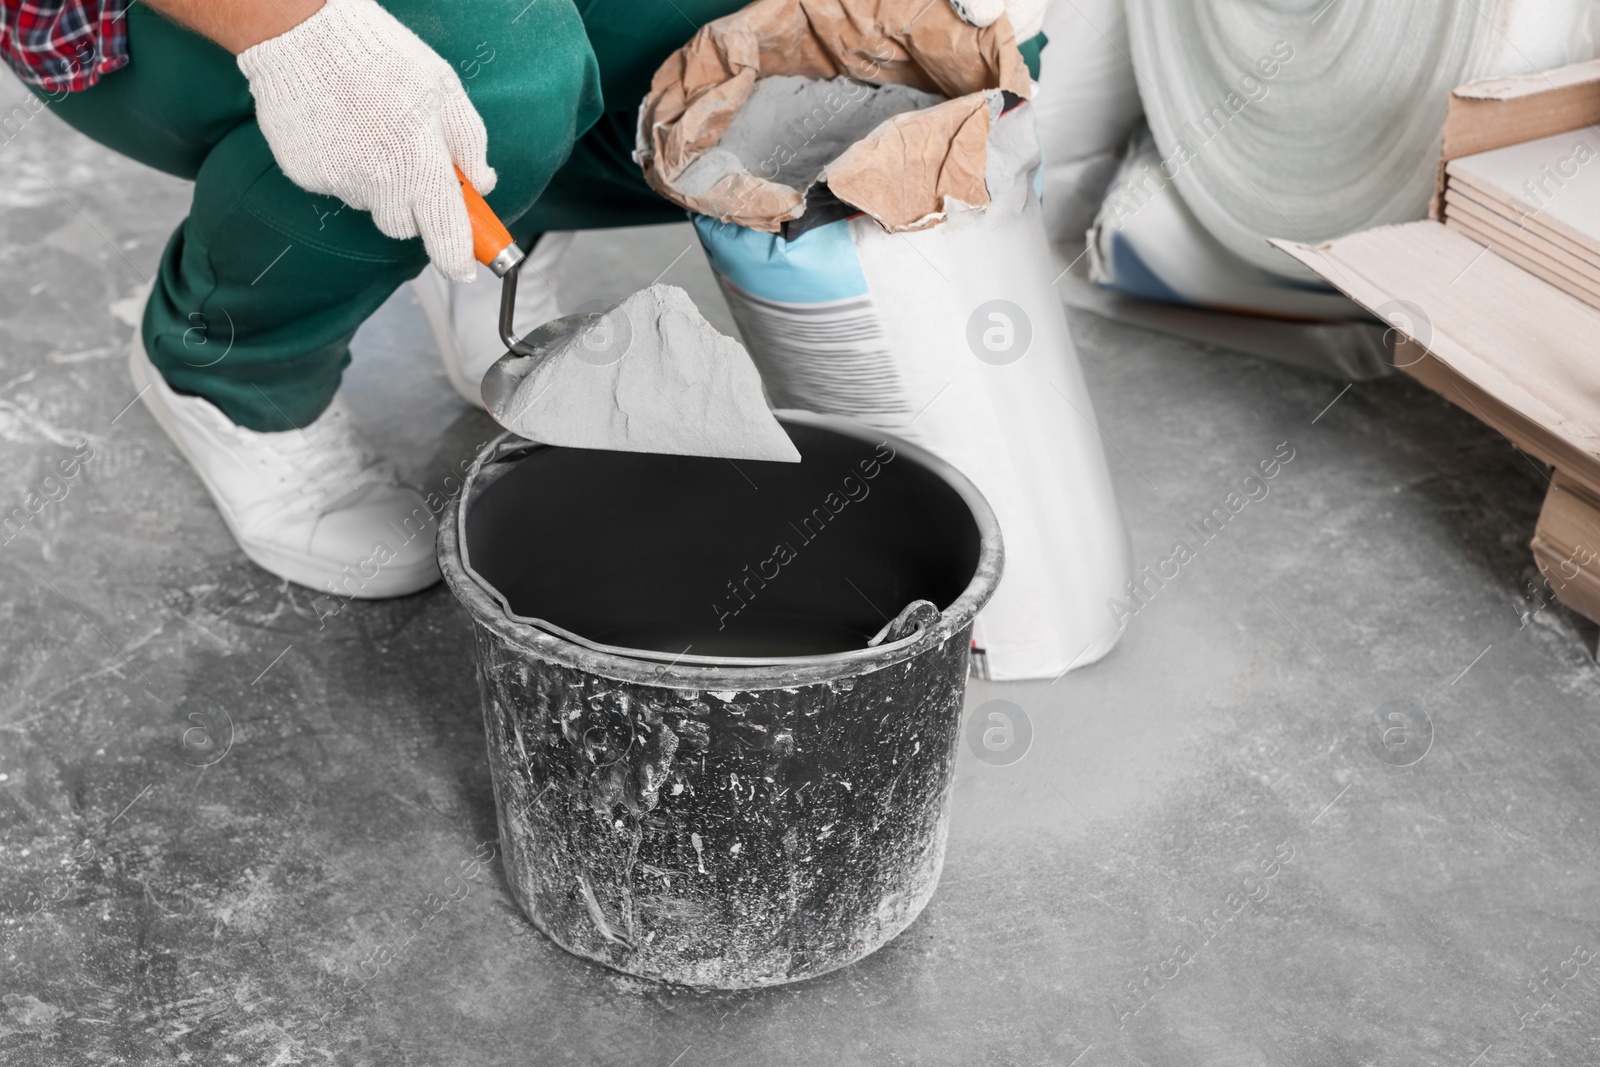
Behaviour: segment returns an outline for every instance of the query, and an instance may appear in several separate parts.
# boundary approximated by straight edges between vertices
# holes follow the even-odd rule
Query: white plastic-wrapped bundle
[[[1127,0],[1130,40],[1143,106],[1167,175],[1200,222],[1224,247],[1262,270],[1301,280],[1312,275],[1266,243],[1268,236],[1314,242],[1381,224],[1423,218],[1432,191],[1447,93],[1458,84],[1483,75],[1531,72],[1595,56],[1594,0],[1340,0],[1325,4],[1285,4],[1275,0]]]
[[[1124,0],[1048,0],[1043,28],[1049,42],[1041,54],[1038,90],[1032,102],[1043,159],[1043,208],[1046,229],[1052,240],[1079,241],[1094,217],[1127,138],[1142,110],[1130,60]]]
[[[1247,308],[1284,317],[1304,320],[1367,319],[1367,313],[1336,290],[1321,283],[1292,284],[1237,257],[1201,226],[1173,186],[1160,178],[1160,157],[1147,129],[1136,131],[1089,237],[1089,279],[1149,299],[1227,309]]]
[[[924,446],[972,478],[997,513],[1005,548],[1004,578],[974,627],[991,678],[1048,678],[1103,657],[1121,633],[1106,603],[1121,594],[1129,573],[1129,551],[1090,401],[1058,296],[1035,184],[1040,156],[1025,72],[1006,25],[999,32],[967,28],[943,3],[924,7],[923,0],[879,0],[870,18],[856,3],[762,1],[711,25],[661,70],[641,113],[639,157],[653,186],[695,212],[696,228],[774,405],[851,416]],[[862,54],[877,56],[870,71],[855,66]],[[815,51],[777,45],[799,40]]]
[[[1148,130],[1142,126],[1135,132],[1088,237],[1087,277],[1099,290],[1068,277],[1059,285],[1067,302],[1103,315],[1281,361],[1344,380],[1366,380],[1388,374],[1386,326],[1373,321],[1361,307],[1321,281],[1304,282],[1263,270],[1231,252],[1203,227],[1159,171],[1160,157]]]

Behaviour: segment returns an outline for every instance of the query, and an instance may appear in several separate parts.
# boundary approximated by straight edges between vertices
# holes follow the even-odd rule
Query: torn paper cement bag
[[[1092,408],[1058,300],[1034,182],[1040,161],[1024,68],[1004,19],[982,32],[959,21],[943,2],[848,4],[765,0],[709,26],[662,68],[641,112],[639,157],[653,186],[695,212],[695,226],[774,404],[854,417],[927,447],[973,479],[999,516],[1005,547],[1005,576],[973,635],[991,678],[1048,678],[1104,656],[1121,633],[1108,605],[1129,578],[1129,555]],[[688,131],[673,116],[694,118]]]

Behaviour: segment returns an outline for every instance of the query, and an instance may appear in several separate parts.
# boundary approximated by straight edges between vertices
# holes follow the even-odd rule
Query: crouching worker
[[[471,232],[455,168],[481,193],[526,248],[547,232],[682,220],[682,212],[650,191],[630,157],[637,107],[657,66],[704,23],[743,6],[738,0],[537,0],[0,0],[0,53],[40,100],[78,131],[128,157],[195,183],[192,207],[164,251],[129,357],[137,395],[195,470],[246,556],[277,576],[319,590],[374,599],[413,593],[436,582],[432,505],[363,439],[338,394],[353,334],[398,286],[430,264],[454,283],[475,279]],[[996,18],[1005,6],[1041,8],[1043,0],[984,0],[974,21]],[[452,381],[482,378],[482,363],[450,369]]]

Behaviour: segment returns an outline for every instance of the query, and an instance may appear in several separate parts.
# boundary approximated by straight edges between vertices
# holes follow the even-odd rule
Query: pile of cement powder
[[[795,462],[802,458],[766,404],[758,371],[744,347],[707,323],[685,290],[659,283],[638,292],[596,317],[577,315],[555,320],[523,340],[540,354],[528,357],[514,352],[502,357],[486,374],[481,392],[489,412],[502,426],[530,440],[570,447]]]
[[[804,192],[839,155],[891,117],[941,103],[945,97],[906,86],[892,84],[877,86],[847,78],[816,80],[790,75],[778,75],[758,80],[754,92],[717,143],[687,167],[673,185],[687,197],[703,196],[724,175],[742,171]]]

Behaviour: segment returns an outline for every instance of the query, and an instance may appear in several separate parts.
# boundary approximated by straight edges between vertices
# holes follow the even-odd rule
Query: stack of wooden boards
[[[1600,308],[1600,134],[1588,127],[1452,159],[1445,164],[1443,222],[1560,290]]]
[[[1483,80],[1455,89],[1449,101],[1431,220],[1366,230],[1316,246],[1277,239],[1272,242],[1396,328],[1395,365],[1506,435],[1516,446],[1551,467],[1548,490],[1531,546],[1549,593],[1579,613],[1600,623],[1600,128],[1600,60],[1532,75]]]

